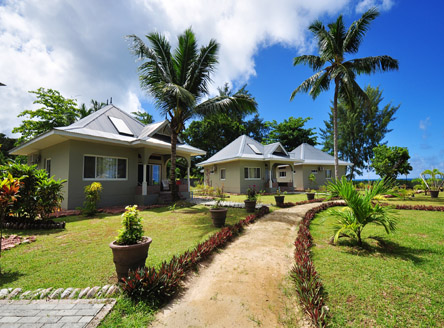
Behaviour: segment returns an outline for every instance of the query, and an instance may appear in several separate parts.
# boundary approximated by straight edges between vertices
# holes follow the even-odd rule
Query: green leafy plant
[[[432,191],[439,191],[440,189],[444,184],[444,173],[435,168],[436,169],[430,170],[426,170],[421,173],[421,177],[423,180],[428,189]]]
[[[38,174],[39,178],[37,191],[38,195],[37,208],[37,212],[42,219],[48,219],[50,214],[59,209],[64,198],[62,192],[63,184],[67,180],[55,180],[52,178],[47,178],[45,170],[41,170]]]
[[[334,226],[334,243],[337,243],[339,238],[346,237],[357,241],[358,245],[362,246],[362,232],[367,224],[374,224],[383,226],[387,234],[395,230],[396,226],[397,220],[392,213],[392,209],[382,206],[373,200],[376,196],[386,194],[390,189],[392,181],[384,179],[377,182],[372,186],[365,189],[363,193],[358,191],[354,188],[353,183],[342,177],[342,179],[330,182],[327,187],[329,191],[345,200],[348,207],[342,210],[336,210],[331,213],[339,219]]]
[[[0,256],[1,254],[1,243],[3,236],[2,237],[3,227],[3,219],[8,213],[8,207],[12,204],[17,201],[17,195],[19,191],[20,187],[20,183],[19,179],[15,179],[10,173],[8,176],[0,180]]]
[[[256,191],[256,185],[253,185],[253,187],[249,187],[247,191],[247,196],[246,200],[249,201],[258,201],[261,195],[262,191]]]
[[[100,200],[100,195],[103,189],[102,185],[98,182],[94,182],[89,185],[85,186],[84,190],[85,196],[85,200],[83,206],[83,208],[81,208],[82,214],[86,216],[92,216],[96,214],[97,212],[97,206]]]
[[[115,242],[116,244],[121,245],[132,245],[142,241],[144,233],[142,223],[142,219],[139,215],[139,212],[136,205],[124,207],[126,211],[122,214],[122,224],[123,228],[120,230]]]
[[[310,189],[313,189],[315,185],[316,181],[316,176],[312,173],[311,173],[308,178],[310,187],[312,188]],[[310,191],[313,192],[313,191],[314,190]]]
[[[212,209],[218,209],[224,207],[220,204],[224,201],[225,197],[222,195],[221,197],[217,198],[217,199],[214,205],[211,206]]]
[[[38,170],[36,165],[31,166],[11,161],[6,165],[0,167],[0,179],[9,175],[20,178],[20,198],[11,205],[10,212],[15,216],[21,218],[34,220],[40,216],[43,219],[47,219],[49,215],[59,208],[63,198],[62,190],[63,184],[67,180],[58,180],[48,177],[46,170]]]

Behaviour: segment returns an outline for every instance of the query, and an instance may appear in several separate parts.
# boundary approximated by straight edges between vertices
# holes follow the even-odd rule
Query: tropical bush
[[[92,216],[96,214],[97,212],[97,206],[100,200],[100,195],[103,189],[101,184],[98,182],[94,182],[90,184],[92,185],[85,186],[84,190],[85,196],[85,200],[83,206],[83,207],[79,209],[81,210],[83,215],[88,216]]]
[[[9,175],[20,179],[20,197],[12,205],[10,209],[10,213],[17,217],[34,220],[39,217],[43,219],[48,218],[50,214],[60,207],[63,197],[62,190],[63,184],[67,180],[54,180],[51,176],[50,178],[44,169],[38,170],[36,165],[31,166],[24,164],[14,162],[10,162],[0,167],[0,178],[4,178]]]
[[[432,191],[438,191],[444,184],[444,173],[435,168],[436,169],[430,170],[425,170],[425,171],[421,173],[421,175],[425,181],[425,185],[426,184],[428,189]]]
[[[362,232],[367,224],[374,224],[383,226],[387,234],[395,230],[397,219],[393,216],[391,207],[382,206],[377,202],[372,202],[376,196],[385,194],[389,191],[392,184],[391,180],[384,179],[375,183],[370,187],[366,187],[363,193],[357,191],[351,182],[344,177],[342,179],[330,182],[327,187],[332,194],[336,194],[346,202],[347,207],[342,210],[335,210],[331,213],[338,218],[336,223],[333,228],[334,235],[333,239],[336,244],[339,238],[346,237],[356,241],[358,245],[362,245]]]
[[[132,206],[126,206],[125,209],[126,210],[122,215],[122,224],[123,228],[120,230],[115,242],[116,244],[121,245],[132,245],[137,243],[142,240],[144,231],[143,230],[142,219],[139,214],[136,204]]]

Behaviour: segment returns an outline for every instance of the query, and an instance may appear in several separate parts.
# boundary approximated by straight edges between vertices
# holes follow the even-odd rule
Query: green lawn
[[[13,249],[3,252],[0,261],[2,274],[0,278],[0,287],[19,287],[26,290],[49,287],[75,287],[102,286],[116,281],[115,270],[111,251],[108,245],[114,240],[118,230],[121,226],[121,215],[100,215],[91,219],[80,216],[69,217],[58,219],[67,221],[66,230],[33,230],[20,231],[6,230],[3,234],[37,235],[37,241],[28,245],[21,245]],[[153,241],[150,247],[147,266],[157,266],[163,261],[168,260],[174,255],[178,255],[205,240],[220,229],[213,227],[208,208],[201,206],[177,209],[173,212],[166,207],[141,212],[146,235],[151,237]],[[247,214],[243,209],[229,209],[226,224],[233,224],[244,218]]]
[[[398,211],[399,223],[397,231],[387,237],[381,227],[367,226],[363,236],[376,235],[385,237],[385,243],[378,245],[374,239],[364,239],[368,243],[364,249],[349,246],[346,242],[341,246],[331,246],[328,241],[332,234],[332,224],[334,220],[326,210],[315,217],[310,226],[315,245],[312,250],[313,259],[328,294],[327,304],[332,316],[332,327],[444,327],[444,214],[440,212],[408,211]]]
[[[423,193],[414,195],[416,196],[414,197],[409,199],[397,198],[391,198],[385,199],[387,203],[395,205],[395,204],[414,205],[425,205],[430,206],[428,205],[437,206],[444,206],[444,192],[440,192],[438,198],[432,198],[431,199],[430,194],[426,195]]]
[[[289,194],[285,195],[285,202],[299,202],[305,200],[307,200],[307,197],[305,193],[301,193],[303,194]],[[231,197],[224,199],[227,201],[237,202],[241,202],[241,203],[246,199],[246,195],[243,195],[227,194]],[[275,204],[275,202],[274,195],[264,195],[260,197],[259,201],[264,204]],[[323,197],[324,195],[319,194],[315,197],[318,198]]]

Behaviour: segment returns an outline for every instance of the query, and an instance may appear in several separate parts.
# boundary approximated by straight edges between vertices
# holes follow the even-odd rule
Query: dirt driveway
[[[150,327],[228,327],[281,327],[288,326],[305,327],[309,326],[301,314],[297,301],[284,295],[285,286],[290,287],[288,275],[293,263],[294,240],[297,234],[298,225],[305,212],[318,204],[308,204],[291,208],[278,210],[265,216],[256,223],[247,228],[243,234],[231,243],[211,260],[200,268],[198,273],[193,275],[187,282],[183,295],[159,312],[155,321]]]

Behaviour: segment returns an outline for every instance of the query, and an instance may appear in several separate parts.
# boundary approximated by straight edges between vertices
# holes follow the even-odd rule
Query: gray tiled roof
[[[200,166],[219,162],[223,162],[236,159],[259,160],[280,160],[286,162],[294,162],[286,152],[282,145],[279,143],[275,143],[268,145],[264,145],[251,138],[246,135],[242,135],[229,144],[210,158],[198,164]],[[278,153],[281,152],[281,148],[285,152],[283,155]],[[254,151],[258,149],[258,152]]]
[[[304,164],[329,164],[334,165],[334,157],[323,151],[318,149],[313,146],[306,143],[303,143],[289,153],[291,158],[304,161]],[[340,160],[339,161],[339,165],[352,165],[354,164]]]
[[[139,121],[124,111],[111,104],[66,127],[58,127],[12,150],[11,153],[24,154],[28,152],[32,152],[44,147],[43,140],[51,139],[58,143],[61,139],[54,140],[55,135],[64,136],[65,138],[78,137],[92,140],[97,139],[114,143],[121,143],[130,145],[141,144],[141,146],[153,146],[163,148],[171,147],[168,141],[168,136],[171,131],[169,127],[168,121],[164,121],[151,124],[145,126]],[[179,138],[177,146],[177,150],[196,155],[203,155],[205,152],[197,148],[184,144]],[[110,117],[116,118],[122,121],[126,125],[133,135],[121,133],[111,121]]]

